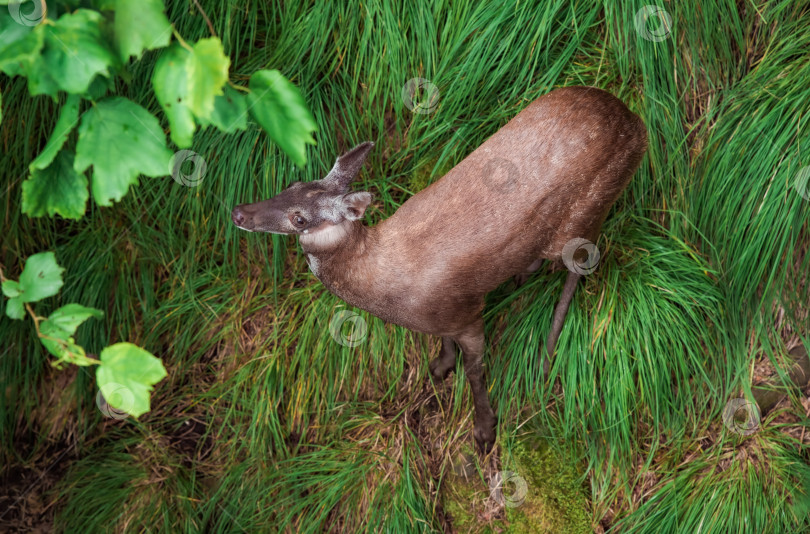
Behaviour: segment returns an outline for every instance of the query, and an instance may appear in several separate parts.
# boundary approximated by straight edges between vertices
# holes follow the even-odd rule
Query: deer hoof
[[[473,435],[475,439],[478,450],[484,455],[488,455],[493,449],[495,441],[495,431],[493,426],[476,426],[473,431]]]

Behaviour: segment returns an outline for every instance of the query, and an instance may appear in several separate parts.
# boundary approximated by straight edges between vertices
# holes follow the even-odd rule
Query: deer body
[[[591,87],[560,88],[534,101],[439,180],[407,200],[392,216],[373,227],[364,226],[360,220],[371,198],[370,193],[349,193],[349,186],[373,145],[365,142],[338,159],[330,174],[321,181],[294,185],[268,201],[235,207],[232,220],[243,229],[298,234],[310,268],[329,290],[352,305],[406,328],[442,337],[441,355],[430,365],[434,376],[442,379],[455,364],[455,344],[460,345],[476,408],[474,436],[485,451],[494,443],[494,418],[483,383],[481,359],[484,348],[482,313],[485,295],[509,278],[535,270],[542,259],[560,261],[564,245],[577,237],[595,241],[608,211],[635,172],[646,149],[646,131],[641,120],[610,94]],[[555,318],[546,351],[551,355],[579,275],[570,272]]]

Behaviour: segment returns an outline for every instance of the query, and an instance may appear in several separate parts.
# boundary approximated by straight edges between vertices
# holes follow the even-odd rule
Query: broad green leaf
[[[7,280],[2,283],[2,291],[5,296],[10,298],[14,298],[20,296],[22,292],[18,282],[13,280]]]
[[[6,308],[6,313],[10,318],[19,319],[23,318],[23,303],[34,302],[53,295],[57,293],[63,284],[62,275],[63,269],[57,263],[53,252],[41,252],[28,257],[18,282],[7,281],[2,284],[2,292],[9,298]]]
[[[23,303],[21,298],[19,298],[22,292],[18,282],[13,280],[7,280],[2,283],[2,292],[8,298],[6,306],[6,314],[13,319],[22,319],[24,315]]]
[[[171,140],[180,148],[187,148],[191,146],[193,135],[197,128],[192,110],[188,107],[191,79],[188,73],[187,65],[193,54],[180,45],[175,43],[162,53],[156,63],[152,78],[153,87],[159,102],[169,120]]]
[[[32,217],[53,216],[57,214],[66,219],[79,219],[84,215],[89,194],[87,178],[82,174],[76,172],[74,168],[74,154],[67,150],[60,151],[54,161],[44,170],[35,169],[29,178],[22,183],[22,212]]]
[[[45,147],[42,151],[32,162],[29,166],[30,173],[37,169],[44,169],[49,166],[67,139],[68,134],[78,122],[78,112],[80,99],[79,95],[69,94],[65,103],[62,107],[59,118],[53,131]]]
[[[92,317],[99,319],[103,317],[103,312],[99,309],[87,307],[74,303],[70,303],[59,308],[53,312],[43,323],[47,322],[51,324],[55,327],[63,330],[73,335],[80,324]]]
[[[222,89],[228,78],[228,72],[230,60],[224,53],[221,41],[217,38],[206,38],[198,41],[194,44],[192,58],[187,64],[189,80],[190,80],[189,107],[197,117],[207,118],[213,113],[215,96],[224,94]]]
[[[25,302],[34,302],[56,294],[63,284],[62,276],[63,268],[58,265],[53,252],[45,252],[32,255],[27,259],[19,280],[19,284],[22,291],[21,299]]]
[[[103,98],[111,90],[115,90],[115,83],[111,79],[101,75],[97,75],[93,80],[90,85],[87,92],[82,95],[86,99],[94,101],[97,101]]]
[[[63,359],[78,365],[92,365],[92,362],[85,360],[86,353],[83,348],[75,343],[74,338],[67,332],[57,327],[52,323],[45,321],[40,326],[40,332],[43,337],[39,338],[44,347],[52,354],[58,358]]]
[[[172,28],[164,12],[164,6],[162,0],[115,0],[114,36],[115,42],[121,59],[125,62],[132,56],[140,57],[143,51],[168,46],[172,33]]]
[[[59,358],[67,359],[78,365],[91,365],[92,363],[84,359],[85,353],[84,349],[76,344],[72,337],[79,325],[90,317],[101,318],[103,314],[101,310],[86,307],[72,303],[56,309],[40,326],[40,332],[45,336],[39,339],[50,353]],[[62,344],[55,340],[62,340]]]
[[[91,189],[95,200],[100,206],[108,206],[125,195],[130,185],[137,184],[139,174],[154,177],[167,175],[172,154],[166,147],[164,134],[157,119],[142,107],[123,97],[114,97],[100,101],[83,115],[80,126],[74,169],[81,174],[92,164],[93,170]]]
[[[205,126],[212,124],[225,133],[232,133],[233,131],[246,129],[247,123],[247,103],[246,96],[240,92],[226,85],[224,89],[224,94],[216,97],[215,99],[213,112],[208,120],[201,119],[200,123]]]
[[[117,65],[117,59],[111,47],[104,38],[101,26],[102,16],[98,12],[79,8],[74,13],[62,15],[55,23],[39,25],[34,31],[42,34],[44,39],[42,54],[28,70],[29,88],[32,95],[45,94],[55,97],[58,90],[81,94],[87,91],[95,75],[108,73],[108,67]]]
[[[7,316],[13,319],[22,319],[25,314],[22,300],[18,298],[7,299],[6,306],[6,312]]]
[[[216,99],[223,95],[223,86],[227,80],[230,60],[224,54],[221,43],[217,37],[199,40],[190,50],[176,43],[163,53],[157,61],[152,80],[153,86],[159,102],[169,120],[172,140],[179,148],[190,148],[196,127],[195,116],[199,119],[201,124],[206,124],[215,112]]]
[[[110,406],[137,417],[150,410],[150,393],[153,385],[163,379],[167,374],[162,362],[147,351],[130,343],[123,342],[104,348],[100,355],[101,364],[96,371],[97,382],[103,394],[107,391],[115,391],[123,388],[125,393],[105,398]]]
[[[317,125],[299,90],[278,71],[261,70],[252,75],[249,84],[250,92],[247,97],[250,113],[278,146],[301,168],[306,164],[306,144],[316,144],[311,133],[317,131]]]
[[[9,9],[0,9],[0,71],[4,72],[10,76],[26,73],[28,68],[38,59],[43,45],[43,35],[39,32],[33,32],[34,27],[21,24],[14,20]]]

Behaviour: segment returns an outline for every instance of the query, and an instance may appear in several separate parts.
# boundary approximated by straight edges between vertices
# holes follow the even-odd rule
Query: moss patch
[[[522,533],[555,533],[588,534],[592,532],[588,500],[584,488],[577,481],[578,474],[572,463],[559,455],[544,441],[530,438],[515,442],[512,450],[503,452],[501,472],[505,481],[501,496],[491,491],[477,470],[478,458],[470,451],[463,451],[457,456],[452,470],[446,475],[442,485],[443,506],[454,532],[475,533],[503,532]]]
[[[519,484],[507,483],[503,489],[504,501],[515,505],[505,507],[509,524],[508,532],[521,533],[552,533],[589,534],[593,532],[590,519],[589,504],[582,486],[577,480],[579,475],[571,462],[560,456],[546,443],[539,440],[525,439],[516,443],[503,463],[504,471],[510,470],[516,473],[526,481],[525,499],[520,500]]]

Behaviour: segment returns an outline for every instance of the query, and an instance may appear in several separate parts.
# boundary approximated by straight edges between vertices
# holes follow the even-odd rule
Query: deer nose
[[[236,206],[232,211],[232,220],[235,225],[240,227],[244,226],[245,220],[245,216],[240,207],[241,206]]]

